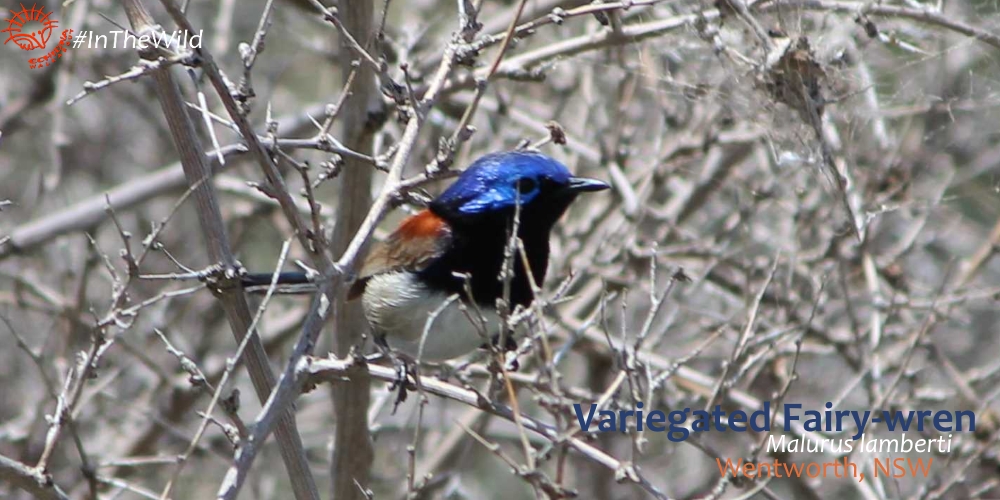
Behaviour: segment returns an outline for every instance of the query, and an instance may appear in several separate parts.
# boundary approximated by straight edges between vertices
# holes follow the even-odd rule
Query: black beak
[[[578,177],[571,177],[567,185],[564,189],[568,192],[576,193],[583,192],[593,192],[611,188],[608,184],[602,181],[594,179]]]

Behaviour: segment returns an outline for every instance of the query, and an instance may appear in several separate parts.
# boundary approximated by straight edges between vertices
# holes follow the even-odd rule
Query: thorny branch
[[[346,385],[371,377],[370,408],[353,408],[354,423],[371,433],[380,456],[399,450],[397,467],[364,460],[347,485],[353,495],[437,496],[498,483],[553,497],[672,496],[823,497],[834,482],[793,479],[732,480],[715,475],[715,458],[787,459],[766,444],[784,425],[784,403],[894,411],[929,408],[974,409],[978,431],[957,434],[928,477],[893,483],[867,480],[852,486],[860,498],[990,498],[997,495],[1000,364],[993,360],[999,224],[991,169],[1000,159],[990,125],[998,102],[989,77],[996,64],[996,14],[961,2],[889,3],[822,0],[567,2],[419,2],[379,1],[371,31],[357,37],[345,12],[317,2],[264,2],[260,10],[164,0],[168,16],[182,31],[205,28],[206,46],[156,50],[135,63],[107,50],[76,50],[55,69],[19,82],[16,70],[1,77],[12,104],[1,111],[0,212],[0,314],[11,333],[0,337],[10,362],[29,361],[33,368],[1,380],[11,405],[0,421],[0,495],[49,498],[168,497],[189,486],[194,495],[235,498],[247,483],[264,491],[279,475],[258,461],[275,429],[284,460],[299,461],[290,485],[300,499],[320,496],[311,479],[343,414],[303,390],[318,382]],[[614,192],[578,202],[555,228],[547,283],[531,282],[536,299],[528,309],[504,312],[505,321],[526,331],[514,352],[482,362],[480,355],[420,369],[419,395],[390,416],[392,367],[363,363],[365,325],[351,327],[347,350],[331,360],[312,356],[328,317],[344,317],[338,298],[395,208],[420,206],[480,153],[530,144],[557,158],[575,173],[610,180]],[[572,405],[595,403],[600,410],[634,410],[640,401],[646,409],[725,407],[752,411],[771,404],[773,429],[767,433],[708,435],[677,444],[632,423],[619,433],[581,431]],[[253,350],[255,384],[270,364],[283,372],[258,413],[235,404],[246,377],[233,361]],[[224,286],[244,270],[236,257],[269,275],[259,306],[235,308],[237,293]],[[316,276],[312,303],[273,294],[286,259]],[[353,223],[332,191],[360,176],[375,180]],[[183,71],[175,100],[160,109],[146,91]],[[343,129],[356,119],[369,126],[366,147],[357,147]],[[787,436],[817,444],[837,432],[808,432],[796,421]],[[511,469],[469,475],[469,464],[495,460]],[[233,317],[243,317],[239,343],[218,334]],[[74,1],[70,21],[82,28],[92,3]],[[856,459],[857,455],[821,451],[805,460]],[[175,153],[203,170],[186,177]],[[209,262],[191,227],[203,227]],[[297,426],[281,426],[280,415],[294,411]],[[508,260],[525,258],[512,238]],[[198,150],[204,133],[213,147]]]

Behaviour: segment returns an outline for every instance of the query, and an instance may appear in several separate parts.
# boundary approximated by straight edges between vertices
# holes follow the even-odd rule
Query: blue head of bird
[[[454,225],[462,226],[498,223],[509,224],[519,206],[522,230],[539,231],[547,235],[550,229],[580,193],[603,190],[609,187],[606,183],[593,179],[572,176],[566,167],[556,160],[537,152],[525,151],[511,151],[491,154],[481,157],[463,172],[457,181],[432,202],[431,209]]]

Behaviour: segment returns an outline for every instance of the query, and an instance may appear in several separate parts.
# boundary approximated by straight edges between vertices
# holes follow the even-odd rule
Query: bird
[[[477,159],[445,190],[424,209],[408,217],[382,242],[374,244],[348,293],[348,300],[361,299],[365,315],[372,328],[376,342],[396,353],[402,353],[417,361],[439,362],[465,355],[485,345],[484,333],[496,338],[501,330],[496,300],[504,296],[504,283],[500,276],[511,231],[514,226],[515,213],[519,213],[517,237],[522,241],[530,278],[521,258],[515,258],[508,293],[510,309],[529,306],[534,298],[530,279],[539,284],[544,282],[550,254],[549,240],[552,229],[579,194],[604,190],[611,186],[600,180],[573,176],[562,163],[537,151],[515,150],[488,154]]]
[[[496,299],[508,297],[510,310],[531,305],[534,298],[530,279],[540,285],[545,279],[549,257],[549,240],[552,229],[579,194],[606,190],[611,186],[600,180],[573,176],[561,162],[534,150],[492,152],[473,161],[452,184],[422,210],[405,218],[386,239],[373,245],[348,291],[347,300],[360,300],[376,344],[393,355],[402,354],[416,362],[441,362],[468,354],[499,337],[501,322]],[[528,265],[527,271],[521,258],[514,258],[508,293],[500,276],[516,213],[518,232]],[[284,285],[309,284],[311,277],[304,273],[280,273],[278,283]],[[272,274],[250,274],[243,276],[243,286],[258,287],[271,284]]]

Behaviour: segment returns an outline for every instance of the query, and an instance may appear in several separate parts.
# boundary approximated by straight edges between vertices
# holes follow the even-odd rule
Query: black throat
[[[437,259],[420,273],[420,277],[432,288],[451,294],[458,293],[465,301],[468,297],[465,280],[455,274],[468,275],[473,299],[482,307],[493,309],[498,298],[504,297],[504,282],[499,279],[505,256],[505,251],[514,223],[514,210],[470,216],[462,216],[449,212],[445,207],[435,207],[432,203],[431,210],[446,220],[451,227],[452,243],[442,256]],[[551,203],[530,204],[522,208],[518,235],[522,241],[533,281],[540,287],[544,281],[549,257],[549,237],[552,227],[571,202],[573,197],[561,197]],[[533,299],[533,293],[520,253],[514,253],[514,271],[510,286],[510,307],[529,305]]]

